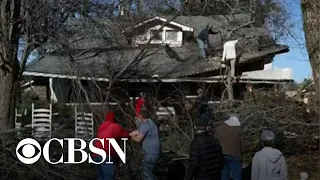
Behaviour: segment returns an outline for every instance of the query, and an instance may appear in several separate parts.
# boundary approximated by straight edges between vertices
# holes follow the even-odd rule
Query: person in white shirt
[[[230,41],[227,41],[224,45],[223,53],[222,58],[222,62],[225,63],[227,62],[225,61],[230,61],[231,69],[231,76],[234,77],[235,75],[235,69],[236,57],[237,59],[236,54],[236,47],[235,47],[238,42],[238,40],[234,40]]]

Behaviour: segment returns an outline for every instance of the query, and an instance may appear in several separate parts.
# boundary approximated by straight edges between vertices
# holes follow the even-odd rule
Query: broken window
[[[176,31],[171,30],[167,30],[166,32],[166,36],[164,37],[166,37],[166,41],[177,41],[178,39],[178,32]]]

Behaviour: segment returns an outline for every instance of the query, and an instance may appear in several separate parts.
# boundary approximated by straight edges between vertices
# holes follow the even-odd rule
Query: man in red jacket
[[[117,154],[112,146],[110,148],[110,158],[109,155],[109,144],[108,140],[105,140],[103,148],[101,141],[94,141],[94,146],[105,151],[107,156],[106,160],[106,162],[109,161],[109,158],[111,162],[114,162],[111,164],[102,163],[96,165],[97,170],[98,180],[113,180],[115,176],[115,163],[118,158]],[[108,111],[105,120],[100,126],[98,129],[97,134],[97,138],[101,139],[110,138],[114,138],[118,140],[122,138],[128,138],[130,137],[128,132],[124,130],[124,129],[120,124],[116,123],[114,117],[115,117],[114,112],[110,111]],[[100,162],[102,161],[102,157],[98,155],[94,154],[93,157],[95,162]]]

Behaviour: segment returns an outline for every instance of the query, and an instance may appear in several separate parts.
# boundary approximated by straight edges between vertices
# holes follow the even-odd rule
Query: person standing
[[[203,90],[204,89],[199,88],[197,91],[198,95],[198,97],[194,104],[193,105],[192,109],[196,108],[200,116],[204,116],[208,117],[207,120],[210,120],[209,125],[211,126],[213,125],[214,117],[214,113],[213,109],[209,106],[208,99],[206,95]]]
[[[242,178],[242,161],[241,163],[242,154],[244,146],[244,139],[242,130],[240,122],[237,116],[238,115],[230,115],[229,119],[223,122],[223,124],[219,126],[216,130],[216,134],[215,136],[219,139],[225,159],[224,166],[222,173],[222,180],[229,180],[230,178],[230,172],[233,179],[234,180],[241,180]]]
[[[236,48],[236,44],[237,44],[239,40],[234,40],[232,41],[226,41],[228,42],[224,43],[224,47],[223,51],[222,60],[223,64],[228,63],[230,62],[230,66],[231,76],[233,78],[235,77],[236,69],[236,61],[237,57]]]
[[[209,34],[217,34],[218,32],[213,31],[213,30],[212,26],[208,25],[207,24],[206,28],[201,31],[196,38],[197,40],[198,45],[200,49],[200,54],[203,58],[207,58],[206,50],[208,47],[209,46],[210,48],[209,38]]]
[[[210,127],[208,123],[210,121],[204,116],[200,116],[195,122],[195,136],[191,143],[190,149],[190,153],[189,166],[187,171],[186,180],[190,180],[194,179],[199,180],[221,180],[221,172],[223,168],[224,164],[224,158],[222,153],[222,149],[220,145],[218,140],[208,132]]]
[[[101,139],[105,139],[104,145],[104,147],[100,141],[94,141],[93,145],[97,148],[102,149],[106,152],[107,157],[105,161],[105,162],[104,162],[100,164],[96,164],[97,174],[98,180],[111,180],[115,179],[115,163],[117,163],[118,158],[117,154],[112,146],[110,148],[109,146],[109,142],[104,138],[116,138],[114,139],[119,140],[122,138],[130,138],[129,133],[126,131],[124,129],[121,125],[115,122],[115,116],[114,112],[110,111],[108,111],[105,120],[99,127],[97,133],[97,138]],[[96,162],[100,162],[102,161],[102,157],[100,155],[94,154],[93,155],[93,160]],[[112,164],[108,164],[104,163],[109,161],[109,158],[111,163]],[[110,152],[110,157],[109,155]]]
[[[263,145],[263,148],[258,152],[254,155],[252,162],[251,180],[288,180],[288,176],[287,167],[286,161],[282,153],[278,149],[274,148],[273,147],[275,138],[275,134],[270,130],[266,129],[261,134],[261,141]]]
[[[200,102],[204,104],[208,103],[208,99],[205,92],[204,92],[202,88],[200,88],[197,90],[199,102]]]
[[[214,120],[214,111],[209,105],[208,98],[206,94],[205,94],[201,88],[197,90],[198,94],[199,100],[199,105],[198,110],[199,114],[204,116],[209,117],[207,118],[211,121],[209,122],[212,127],[212,124]]]
[[[141,122],[141,113],[140,113],[142,108],[149,108],[147,107],[146,106],[147,102],[145,101],[147,101],[147,97],[146,93],[142,92],[141,91],[140,95],[135,104],[135,123],[136,127],[140,127],[139,126]]]
[[[143,163],[143,179],[146,180],[154,180],[155,178],[153,172],[160,155],[160,144],[159,133],[158,128],[151,118],[151,115],[149,110],[144,108],[142,109],[141,110],[141,123],[138,129],[138,130],[131,132],[130,135],[132,140],[139,143],[142,143],[142,149],[144,154]]]

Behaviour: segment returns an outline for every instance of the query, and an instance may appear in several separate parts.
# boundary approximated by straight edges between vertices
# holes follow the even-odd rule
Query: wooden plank
[[[93,114],[92,113],[88,113],[78,112],[76,113],[77,117],[83,117],[81,116],[88,117],[93,117]]]
[[[36,128],[47,127],[51,127],[51,125],[50,124],[38,123],[39,124],[34,124],[33,127]]]
[[[40,113],[36,114],[34,114],[35,119],[37,117],[43,117],[50,118],[50,114]]]
[[[93,122],[92,117],[77,117],[77,121],[88,121],[92,122],[92,120]]]
[[[46,123],[50,124],[51,120],[50,119],[42,118],[37,118],[39,119],[34,119],[33,122],[35,124],[41,122],[42,123]]]
[[[83,131],[91,131],[94,129],[91,127],[77,127],[77,130],[78,132]]]
[[[36,113],[50,113],[50,109],[34,109],[33,112]]]
[[[81,122],[83,123],[79,122],[77,123],[77,127],[86,126],[92,126],[92,123],[87,123]]]

